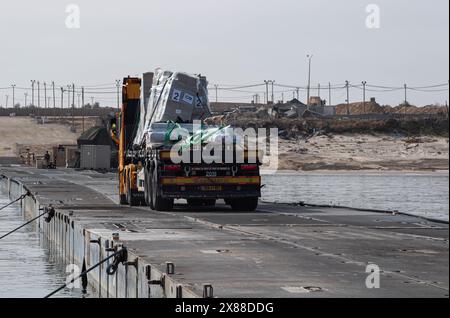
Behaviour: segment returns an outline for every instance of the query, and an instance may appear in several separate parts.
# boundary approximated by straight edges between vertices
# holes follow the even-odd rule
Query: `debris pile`
[[[352,103],[348,105],[346,104],[341,104],[336,106],[336,114],[339,115],[352,115],[375,114],[383,114],[385,113],[385,109],[380,105],[376,102],[372,101],[364,103],[363,102],[353,103]]]
[[[387,106],[384,107],[386,113],[401,114],[413,114],[411,115],[425,114],[448,115],[448,107],[444,106],[430,105],[422,107],[419,107],[411,105],[407,105],[403,104],[395,107]]]

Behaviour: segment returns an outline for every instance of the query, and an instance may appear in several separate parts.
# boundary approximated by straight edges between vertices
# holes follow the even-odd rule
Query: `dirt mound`
[[[22,153],[27,149],[38,154],[43,154],[46,150],[50,150],[52,146],[57,146],[61,144],[70,145],[77,144],[77,139],[81,133],[81,128],[78,128],[78,133],[74,133],[70,131],[70,124],[58,123],[39,125],[32,118],[26,117],[0,117],[0,157],[12,157],[17,156]],[[85,125],[86,129],[97,122],[93,119],[86,120]]]
[[[315,119],[311,118],[307,119],[271,118],[261,119],[256,116],[247,114],[229,114],[227,115],[219,116],[208,118],[205,122],[212,125],[231,125],[235,127],[248,128],[278,128],[280,132],[280,136],[290,139],[303,135],[309,135],[319,131],[327,133],[371,133],[376,132],[391,133],[400,132],[405,134],[418,135],[427,135],[448,136],[449,128],[447,118],[431,118],[408,120],[398,120],[394,119],[382,120],[335,119]]]
[[[427,114],[434,115],[444,115],[448,114],[448,107],[444,106],[428,105],[423,107],[419,107],[412,105],[401,105],[393,107],[391,106],[381,106],[377,103],[373,101],[364,103],[361,102],[348,104],[341,104],[336,107],[336,115],[352,115],[375,114],[398,114],[421,115]]]
[[[448,114],[448,108],[445,106],[440,106],[430,105],[422,107],[419,107],[411,105],[398,105],[400,106],[385,108],[387,109],[389,113],[404,114]]]
[[[385,113],[385,109],[377,103],[372,101],[370,102],[366,102],[365,104],[362,102],[348,104],[343,104],[337,105],[336,110],[336,114],[339,115],[352,115],[375,114],[381,114]]]

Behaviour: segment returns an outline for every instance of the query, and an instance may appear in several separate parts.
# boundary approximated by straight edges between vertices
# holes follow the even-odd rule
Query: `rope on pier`
[[[68,282],[57,289],[46,296],[43,298],[49,298],[65,288],[66,288],[67,285],[72,284],[79,279],[87,276],[88,273],[101,265],[112,258],[115,258],[114,262],[115,264],[117,259],[117,266],[119,261],[123,263],[126,262],[127,258],[127,250],[124,246],[118,251],[116,252],[104,259],[100,262],[81,273],[78,277],[74,278],[69,282]]]
[[[120,263],[124,264],[127,260],[128,258],[128,254],[126,249],[121,249],[122,253],[120,255],[116,255],[116,256],[113,261],[106,269],[106,273],[111,276],[115,274],[117,270]]]
[[[47,211],[43,213],[29,221],[15,229],[0,237],[0,240],[12,234],[22,228],[38,219],[43,216],[47,214],[48,213]]]
[[[20,226],[9,232],[0,237],[0,240],[12,234],[31,223],[42,217],[47,214],[49,214],[49,216],[44,220],[48,223],[49,223],[55,214],[55,211],[53,207],[46,207],[44,210],[44,212],[36,217]]]
[[[26,197],[29,196],[31,196],[31,194],[28,190],[28,192],[24,194],[15,200],[0,208],[0,212],[1,211],[5,209],[13,204],[22,200]]]

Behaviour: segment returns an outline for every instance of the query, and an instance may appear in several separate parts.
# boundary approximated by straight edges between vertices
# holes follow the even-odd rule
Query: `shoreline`
[[[421,170],[420,169],[416,170],[401,170],[391,169],[393,170],[385,169],[380,170],[370,169],[325,169],[305,170],[283,169],[285,168],[278,169],[275,173],[264,171],[264,166],[261,171],[261,175],[290,175],[294,174],[301,175],[311,175],[318,174],[337,175],[341,174],[354,175],[358,174],[367,175],[444,175],[448,176],[450,172],[449,170],[444,170],[440,169],[432,170],[425,169]],[[0,156],[0,164],[7,164],[12,166],[23,165],[19,163],[20,159],[19,157],[4,156]]]
[[[423,136],[413,138],[382,134],[331,134],[315,136],[309,139],[291,140],[282,140],[279,145],[279,159],[278,166],[279,170],[290,170],[306,172],[320,171],[347,172],[365,172],[370,171],[375,173],[392,172],[411,172],[430,173],[449,170],[449,147],[448,138]]]
[[[422,170],[382,170],[378,171],[372,170],[315,170],[311,171],[293,170],[281,170],[281,169],[274,173],[270,173],[262,171],[260,174],[264,176],[267,175],[319,175],[323,174],[330,175],[387,175],[432,175],[449,176],[450,174],[449,170],[438,170],[434,171]]]

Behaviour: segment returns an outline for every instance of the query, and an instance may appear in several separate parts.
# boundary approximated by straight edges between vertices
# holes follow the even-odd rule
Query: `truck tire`
[[[127,190],[128,196],[127,194],[128,203],[130,207],[137,206],[139,206],[141,202],[141,200],[135,196],[133,196],[133,191],[131,188],[131,175],[128,180]]]
[[[249,198],[239,199],[234,199],[229,201],[231,206],[234,211],[251,212],[255,211],[257,209],[258,205],[259,198],[257,197],[253,197]]]
[[[121,195],[120,196],[120,205],[127,205],[127,203],[128,205],[127,196],[123,194]]]
[[[131,197],[130,199],[130,185],[128,176],[126,176],[126,187],[125,191],[126,189],[125,199],[126,205],[129,205]]]
[[[127,198],[127,194],[119,194],[119,201],[120,205],[127,205],[128,203]],[[119,183],[121,183],[121,178],[119,175]]]
[[[158,173],[157,168],[155,168],[152,174],[152,179],[151,193],[152,193],[151,197],[152,209],[158,211],[173,211],[174,201],[173,199],[165,199],[161,197],[158,193]]]
[[[148,167],[145,167],[145,174],[144,193],[144,201],[146,206],[151,206],[151,201],[150,186],[149,177],[150,173],[149,172]]]

